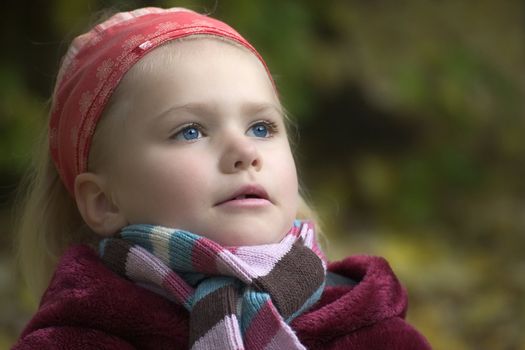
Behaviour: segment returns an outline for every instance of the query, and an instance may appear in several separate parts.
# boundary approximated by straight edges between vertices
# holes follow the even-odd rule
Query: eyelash
[[[194,128],[198,130],[201,134],[205,135],[205,133],[203,131],[204,129],[200,124],[193,122],[184,125],[177,129],[170,137],[170,139],[175,139],[184,132],[184,130],[191,128]]]
[[[268,138],[272,137],[276,134],[278,133],[279,129],[277,123],[273,121],[267,120],[259,120],[250,125],[249,129],[250,129],[259,124],[263,124],[268,130],[269,134]]]
[[[257,125],[262,124],[268,129],[269,135],[267,138],[271,138],[272,137],[279,132],[279,128],[277,123],[269,120],[258,120],[251,124],[248,130],[252,128]],[[200,132],[203,136],[207,136],[204,132],[204,127],[198,123],[193,122],[184,125],[175,131],[169,139],[175,139],[181,135],[183,131],[190,128],[194,128]],[[190,140],[185,140],[188,141]]]

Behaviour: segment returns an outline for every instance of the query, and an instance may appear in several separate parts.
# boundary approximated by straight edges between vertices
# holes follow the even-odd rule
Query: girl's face
[[[281,107],[272,85],[260,61],[248,51],[218,40],[200,38],[168,44],[150,53],[125,79],[126,89],[124,105],[125,115],[121,126],[111,136],[116,152],[106,172],[113,200],[129,223],[148,223],[183,229],[202,235],[228,246],[264,244],[278,242],[290,228],[297,213],[298,199],[298,184],[295,165],[287,138]]]

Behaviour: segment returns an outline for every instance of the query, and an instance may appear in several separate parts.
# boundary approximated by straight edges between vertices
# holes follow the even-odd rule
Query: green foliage
[[[44,111],[45,107],[44,101],[36,96],[26,88],[24,83],[15,66],[4,64],[0,64],[0,71],[0,174],[20,174],[27,165],[30,155],[31,145],[34,141],[43,124],[43,120],[42,115]]]

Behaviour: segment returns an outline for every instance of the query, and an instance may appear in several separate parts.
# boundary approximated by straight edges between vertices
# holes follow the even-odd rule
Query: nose
[[[254,143],[255,141],[245,135],[233,137],[228,139],[227,143],[223,150],[220,161],[220,168],[225,173],[233,173],[244,170],[248,170],[251,168],[256,171],[260,170],[262,166],[262,160],[258,148]]]

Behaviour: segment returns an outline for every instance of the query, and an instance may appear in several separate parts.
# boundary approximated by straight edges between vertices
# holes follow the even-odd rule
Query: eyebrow
[[[213,104],[198,102],[191,102],[181,105],[176,105],[169,108],[155,117],[155,119],[161,119],[175,112],[180,111],[185,111],[196,114],[203,115],[209,115],[217,112],[217,105]],[[280,106],[272,103],[265,103],[250,102],[242,104],[241,109],[241,113],[251,115],[269,111],[273,110],[282,116],[284,116],[284,112]]]

